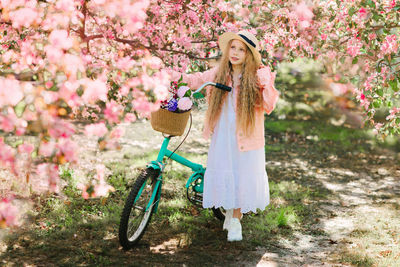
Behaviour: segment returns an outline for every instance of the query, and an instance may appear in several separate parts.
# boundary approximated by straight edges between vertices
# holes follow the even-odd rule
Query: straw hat
[[[231,32],[227,32],[223,34],[219,37],[218,42],[219,46],[222,51],[225,51],[227,45],[228,45],[229,41],[234,39],[239,40],[245,43],[248,47],[252,53],[256,62],[257,65],[261,65],[261,55],[259,52],[260,46],[259,48],[259,43],[256,37],[248,31],[243,30],[236,33]]]

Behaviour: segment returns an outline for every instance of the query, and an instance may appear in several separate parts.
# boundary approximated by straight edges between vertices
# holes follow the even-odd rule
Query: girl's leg
[[[238,218],[240,220],[242,217],[241,209],[239,208],[235,209],[233,211],[233,218]]]
[[[233,210],[233,217],[231,220],[230,225],[228,229],[228,235],[227,237],[228,241],[241,241],[242,239],[242,227],[240,221],[240,220],[242,217],[241,209],[239,208]]]

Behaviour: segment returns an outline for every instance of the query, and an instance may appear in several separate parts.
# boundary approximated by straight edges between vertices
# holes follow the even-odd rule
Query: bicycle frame
[[[192,169],[193,173],[187,182],[186,187],[188,187],[192,181],[196,179],[198,175],[204,175],[205,169],[201,164],[194,163],[187,159],[167,149],[171,136],[165,137],[157,157],[157,161],[151,161],[147,166],[147,168],[152,168],[160,171],[158,178],[157,176],[157,181],[150,200],[146,208],[146,212],[151,206],[151,202],[152,204],[155,198],[159,199],[159,195],[155,193],[157,193],[160,187],[160,191],[161,193],[162,179],[162,173],[165,166],[162,162],[165,157],[169,157],[173,160],[179,163]],[[156,213],[158,206],[158,200],[155,204],[154,211]],[[140,190],[137,196],[140,196],[141,192],[145,185],[145,183]]]

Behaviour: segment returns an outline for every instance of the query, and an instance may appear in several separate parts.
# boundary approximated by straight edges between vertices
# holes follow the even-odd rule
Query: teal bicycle
[[[169,141],[174,136],[166,136],[164,139],[156,160],[150,162],[137,178],[125,202],[120,221],[119,230],[119,241],[123,248],[127,250],[135,246],[143,236],[153,214],[156,213],[161,199],[161,195],[163,178],[163,174],[166,164],[166,159],[170,159],[190,168],[193,172],[186,182],[186,194],[189,201],[197,206],[202,207],[202,199],[205,168],[200,164],[195,163],[175,153],[175,152],[184,141],[190,131],[191,123],[187,135],[179,146],[173,151],[168,150]],[[206,82],[200,88],[196,90],[194,94],[198,93],[206,86],[211,85],[223,90],[230,92],[231,88],[225,85],[211,82]],[[212,208],[213,213],[219,220],[224,220],[225,216],[225,210],[221,207],[217,208]]]

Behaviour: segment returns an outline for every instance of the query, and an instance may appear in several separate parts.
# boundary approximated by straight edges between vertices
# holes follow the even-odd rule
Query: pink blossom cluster
[[[106,169],[104,165],[97,165],[96,168],[96,173],[94,181],[92,181],[89,185],[85,185],[81,183],[78,184],[78,188],[83,191],[82,192],[82,196],[84,199],[102,197],[107,196],[109,192],[112,192],[116,190],[111,186],[109,185],[105,182],[105,171]]]
[[[360,50],[362,47],[362,43],[356,39],[353,39],[348,43],[347,48],[347,53],[353,57],[355,57],[361,54]]]
[[[170,68],[183,72],[206,68],[209,52],[218,49],[217,39],[219,34],[228,31],[237,31],[255,25],[250,31],[257,35],[262,48],[264,64],[271,64],[272,60],[289,61],[296,57],[306,56],[323,61],[332,74],[341,74],[344,79],[357,78],[354,93],[361,106],[368,112],[375,98],[381,99],[380,103],[387,103],[377,91],[400,77],[391,67],[396,66],[399,42],[398,33],[388,28],[399,23],[396,19],[398,1],[390,0],[369,2],[349,0],[310,1],[250,0],[232,2],[220,0],[211,1],[99,0],[61,0],[47,1],[25,0],[0,0],[1,17],[0,28],[0,67],[5,71],[0,78],[0,130],[11,134],[20,135],[31,133],[40,137],[39,145],[14,148],[8,145],[5,139],[0,139],[0,162],[15,172],[17,155],[37,149],[39,158],[35,171],[48,182],[51,189],[56,191],[59,184],[58,165],[68,162],[76,162],[78,157],[76,146],[70,138],[79,131],[70,120],[80,116],[92,122],[83,130],[89,137],[97,138],[100,147],[111,149],[118,148],[117,140],[121,133],[116,126],[122,122],[132,122],[139,118],[149,117],[150,112],[159,109],[162,100],[168,96],[169,78],[165,68]],[[189,108],[191,102],[183,97],[180,105],[177,100],[173,107]],[[389,123],[381,126],[379,130],[398,126],[391,124],[396,117],[391,116]],[[345,90],[343,86],[337,86],[341,92]],[[97,180],[105,188],[104,180]]]
[[[400,117],[400,109],[399,107],[395,107],[390,110],[390,114],[386,117],[386,120],[392,120],[397,117]]]
[[[18,210],[16,206],[12,204],[12,200],[7,198],[1,198],[0,201],[0,229],[8,227],[17,226],[19,225],[18,216]]]
[[[398,37],[394,34],[386,36],[385,40],[381,46],[381,55],[385,55],[393,53],[397,53],[399,50],[399,42]]]

